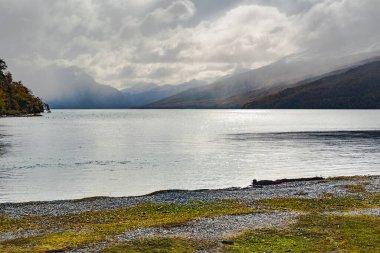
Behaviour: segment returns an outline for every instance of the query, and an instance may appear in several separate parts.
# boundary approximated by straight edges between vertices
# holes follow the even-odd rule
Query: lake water
[[[12,202],[38,200],[69,199],[93,196],[124,196],[145,194],[156,190],[175,189],[223,188],[233,186],[248,186],[253,179],[269,179],[322,176],[369,174],[380,174],[380,111],[362,110],[227,110],[55,110],[50,114],[46,114],[42,117],[22,118],[0,118],[0,202]]]

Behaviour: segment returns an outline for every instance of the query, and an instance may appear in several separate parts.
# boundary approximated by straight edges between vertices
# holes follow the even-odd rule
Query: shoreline
[[[16,118],[31,117],[41,117],[44,115],[40,114],[22,114],[18,115],[0,115],[0,118]]]
[[[65,206],[74,206],[78,208],[69,208],[72,213],[86,211],[113,209],[122,207],[129,206],[148,201],[163,203],[175,203],[184,204],[199,199],[209,201],[223,199],[243,199],[252,200],[277,197],[282,196],[297,196],[297,191],[302,191],[304,187],[308,187],[305,196],[314,197],[321,196],[323,190],[331,190],[331,187],[323,188],[309,188],[321,184],[328,186],[327,182],[337,182],[346,181],[353,182],[359,179],[367,179],[380,181],[380,175],[356,175],[354,176],[318,177],[269,180],[257,180],[253,179],[251,185],[244,187],[232,187],[217,189],[199,189],[193,190],[179,189],[159,190],[146,194],[134,196],[123,196],[119,197],[101,196],[94,196],[75,199],[69,199],[41,201],[7,202],[0,203],[0,215],[6,215],[7,208],[15,209],[31,207],[37,208],[35,212],[26,211],[25,215],[35,214],[40,215],[60,214],[59,209]],[[46,207],[52,208],[57,207],[57,211],[38,211],[38,207],[43,209]],[[91,208],[92,203],[100,209]],[[63,213],[70,213],[70,211],[63,211]],[[101,204],[106,202],[107,205]],[[79,207],[83,204],[83,208]],[[334,193],[341,193],[337,191]],[[288,192],[284,191],[285,188]]]
[[[253,179],[251,184],[245,187],[239,187],[233,186],[225,188],[209,189],[207,188],[190,190],[186,189],[171,189],[159,190],[144,194],[139,195],[121,196],[111,197],[113,196],[92,196],[80,198],[68,199],[41,200],[24,201],[16,202],[0,202],[0,207],[3,205],[18,205],[36,204],[51,203],[60,202],[58,203],[67,202],[79,202],[91,200],[130,198],[134,198],[147,197],[156,195],[161,194],[184,193],[210,192],[216,191],[221,191],[242,190],[252,188],[261,188],[265,186],[276,185],[295,182],[307,182],[314,181],[327,180],[335,177],[303,177],[301,178],[287,178],[272,180],[259,180]],[[356,175],[354,176],[343,176],[347,178],[360,176],[361,178],[363,175]],[[365,177],[380,176],[380,175],[364,175]]]
[[[240,188],[236,187],[212,190],[171,190],[157,191],[146,195],[126,197],[93,197],[80,199],[14,203],[0,203],[0,252],[158,252],[234,252],[349,252],[361,250],[368,252],[380,252],[380,175],[366,176],[272,180],[253,181],[251,186]]]

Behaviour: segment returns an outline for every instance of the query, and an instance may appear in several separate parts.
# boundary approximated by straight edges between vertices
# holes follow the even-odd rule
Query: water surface
[[[270,179],[302,177],[367,174],[380,174],[380,111],[372,110],[197,110],[55,110],[50,114],[46,114],[42,117],[26,118],[0,118],[0,202],[8,202],[80,198],[91,196],[124,196],[145,194],[156,190],[175,189],[222,188],[232,186],[248,186],[252,179]]]

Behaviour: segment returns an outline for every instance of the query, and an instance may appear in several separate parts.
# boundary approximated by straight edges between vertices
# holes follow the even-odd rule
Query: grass
[[[336,185],[337,187],[341,187],[345,188],[348,192],[353,193],[367,193],[367,192],[366,188],[364,184],[343,184],[341,185]]]
[[[337,211],[346,211],[380,207],[380,194],[367,192],[362,185],[339,185],[357,194],[353,196],[341,197],[326,193],[322,198],[317,199],[295,198],[279,198],[259,200],[254,203],[255,209],[263,211],[295,211],[307,213],[287,229],[264,229],[248,231],[239,236],[227,239],[234,241],[233,245],[223,245],[217,242],[207,245],[220,252],[380,252],[380,218],[372,216],[365,216],[331,215],[324,212]],[[152,238],[120,244],[107,248],[105,252],[195,252],[205,248],[204,244],[181,238]]]
[[[236,200],[231,200],[207,202],[195,201],[189,204],[168,204],[144,203],[126,208],[112,210],[92,211],[60,216],[29,216],[22,218],[12,218],[0,215],[0,233],[9,232],[14,233],[39,231],[40,235],[1,241],[0,246],[0,252],[56,252],[93,246],[102,243],[106,244],[105,252],[194,252],[200,250],[216,249],[222,252],[286,252],[290,250],[294,252],[380,252],[380,221],[378,217],[366,216],[342,216],[329,214],[325,212],[338,211],[346,211],[373,208],[380,208],[380,193],[367,192],[362,178],[354,177],[360,182],[354,183],[340,184],[336,187],[344,187],[351,195],[341,197],[326,193],[320,198],[315,199],[303,198],[278,198],[257,200],[250,204]],[[119,244],[115,240],[115,236],[127,230],[145,227],[179,225],[195,219],[226,215],[269,211],[284,211],[304,213],[298,221],[286,229],[264,229],[248,231],[238,236],[226,239],[234,241],[234,245],[224,245],[219,242],[199,241],[175,237],[162,237],[146,239],[141,239]]]
[[[251,231],[247,232],[235,238],[232,238],[234,244],[230,246],[224,246],[224,251],[227,252],[313,252],[314,245],[318,243],[318,239],[311,237],[306,237],[299,233],[295,233],[294,231],[280,231],[268,229],[261,229],[263,230]]]
[[[310,214],[301,217],[299,221],[285,230],[268,229],[249,231],[241,235],[230,239],[235,243],[232,245],[224,246],[224,252],[380,252],[380,218],[372,216],[346,216]]]
[[[323,180],[321,181],[325,182],[340,181],[369,181],[370,179],[370,177],[368,176],[338,176],[334,177],[330,177]]]
[[[106,248],[103,252],[108,253],[144,253],[148,252],[155,253],[173,252],[190,253],[195,252],[201,250],[209,250],[216,246],[216,244],[212,242],[191,240],[184,238],[173,237],[173,238],[158,237],[156,238],[140,239]]]
[[[351,210],[357,210],[369,208],[376,208],[380,207],[380,194],[369,194],[357,196],[338,197],[333,195],[326,194],[323,198],[314,199],[298,198],[278,198],[258,200],[255,204],[257,205],[257,208],[261,209],[281,211],[289,211],[312,212],[340,211]]]
[[[190,204],[169,204],[145,203],[127,208],[108,210],[83,212],[59,216],[29,216],[22,218],[11,218],[0,215],[0,232],[11,232],[35,229],[44,230],[54,229],[58,227],[62,229],[82,229],[88,226],[94,226],[105,227],[121,223],[123,227],[134,228],[151,226],[163,224],[174,224],[188,221],[196,218],[230,214],[254,212],[244,202],[233,200],[226,200],[224,201],[205,202],[199,201],[195,201]]]
[[[214,249],[217,252],[380,252],[380,218],[372,216],[353,216],[323,215],[314,213],[301,216],[298,222],[285,229],[263,229],[246,231],[245,233],[228,239],[234,243],[231,245],[224,245],[219,242],[212,242],[196,241],[183,238],[171,238],[159,237],[147,239],[141,239],[115,245],[104,250],[105,253],[122,252],[174,252],[195,252],[199,250],[210,250]]]
[[[0,246],[0,252],[40,252],[64,250],[88,246],[101,241],[106,241],[114,235],[120,234],[125,230],[144,227],[181,224],[197,218],[233,214],[249,213],[254,211],[244,203],[239,201],[219,201],[204,203],[206,202],[197,201],[190,204],[183,205],[177,204],[164,204],[146,203],[128,208],[122,209],[99,211],[92,211],[55,217],[49,216],[33,216],[17,219],[2,217],[0,225],[0,231],[5,232],[19,232],[31,230],[37,230],[44,231],[44,235],[25,238],[3,241]],[[69,232],[53,232],[57,228]]]
[[[76,248],[93,243],[98,240],[103,238],[98,235],[93,233],[73,232],[64,232],[62,233],[50,233],[45,235],[32,237],[23,238],[19,238],[12,240],[4,241],[0,246],[0,252],[38,252],[47,252],[60,251],[72,249]]]
[[[0,232],[10,232],[21,231],[26,229],[29,230],[36,229],[36,226],[28,221],[30,219],[23,219],[25,218],[18,219],[12,218],[2,215],[0,215]]]

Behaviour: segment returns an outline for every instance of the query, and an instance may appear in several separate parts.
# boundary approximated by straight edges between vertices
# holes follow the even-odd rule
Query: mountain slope
[[[370,57],[364,54],[362,55],[354,55],[338,58],[332,58],[324,59],[311,56],[295,56],[286,58],[269,65],[243,73],[231,76],[205,86],[196,87],[179,93],[175,95],[158,101],[147,106],[149,108],[240,108],[246,103],[254,98],[270,92],[284,88],[291,84],[299,82],[308,78],[319,76],[332,71],[349,66]],[[264,94],[256,94],[256,90],[261,92]]]
[[[126,100],[124,96],[120,91],[116,89],[106,85],[97,84],[93,84],[83,87],[80,89],[75,90],[75,93],[71,93],[65,97],[60,97],[53,100],[49,100],[49,105],[51,105],[51,108],[58,109],[125,109],[130,107]]]
[[[43,97],[49,104],[51,108],[58,109],[98,109],[121,108],[128,108],[128,104],[122,92],[110,86],[99,84],[90,76],[77,67],[66,67],[52,66],[44,71],[33,72],[30,78],[29,78],[34,85],[34,90]]]
[[[141,107],[152,103],[162,99],[173,95],[188,89],[204,85],[204,83],[200,81],[196,80],[191,80],[191,81],[176,85],[164,85],[160,86],[155,84],[137,84],[129,88],[127,88],[121,91],[125,96],[128,103],[131,107]]]
[[[286,89],[277,93],[255,99],[243,106],[244,108],[289,109],[380,109],[380,61],[378,60],[331,75],[318,80],[304,83],[296,87]]]

